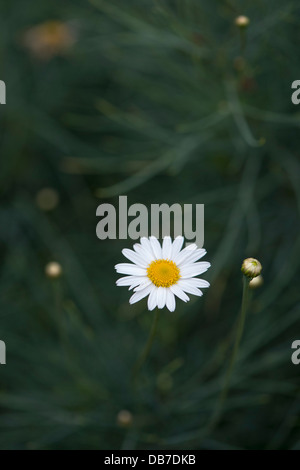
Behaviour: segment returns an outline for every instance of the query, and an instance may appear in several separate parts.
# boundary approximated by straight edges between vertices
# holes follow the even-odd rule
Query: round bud
[[[250,280],[249,286],[251,289],[255,289],[261,287],[264,281],[262,276],[260,275]]]
[[[260,275],[262,270],[262,266],[260,262],[257,260],[253,258],[248,258],[243,261],[243,262],[241,270],[244,275],[251,279],[255,278]]]
[[[46,276],[52,279],[55,279],[60,277],[62,273],[62,267],[59,263],[55,262],[51,262],[46,265],[45,270]]]
[[[126,410],[122,410],[118,413],[117,418],[117,424],[121,427],[128,427],[132,424],[133,418],[132,414],[130,411]]]
[[[247,16],[241,15],[235,18],[235,22],[236,26],[241,27],[239,28],[244,28],[248,26],[250,22],[249,18]]]

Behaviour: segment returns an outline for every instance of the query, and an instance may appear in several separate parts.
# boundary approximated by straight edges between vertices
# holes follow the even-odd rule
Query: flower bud
[[[261,287],[264,281],[262,276],[260,275],[254,278],[250,281],[249,286],[251,289],[255,289]]]
[[[50,211],[54,209],[55,209],[59,202],[59,196],[56,190],[51,188],[43,188],[37,193],[36,198],[36,203],[39,208],[44,211]]]
[[[126,410],[122,410],[118,413],[117,418],[117,424],[121,427],[128,427],[132,424],[133,418],[132,414],[130,411]]]
[[[243,262],[241,270],[243,274],[247,277],[251,279],[255,278],[260,275],[261,271],[262,271],[262,267],[261,263],[257,260],[253,258],[248,258],[243,261]]]
[[[62,267],[59,263],[55,262],[51,262],[46,265],[45,270],[46,276],[52,279],[56,279],[60,277],[62,273]]]
[[[244,28],[248,26],[250,22],[249,18],[247,16],[241,15],[235,18],[235,25],[241,28]]]

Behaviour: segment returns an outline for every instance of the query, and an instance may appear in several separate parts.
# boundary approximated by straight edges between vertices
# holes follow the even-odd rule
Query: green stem
[[[247,41],[247,33],[246,29],[248,28],[243,27],[245,28],[240,28],[240,35],[241,51],[242,55],[244,55],[246,47]]]
[[[244,275],[243,284],[243,291],[241,311],[238,323],[237,328],[236,336],[234,345],[233,350],[229,364],[225,377],[224,384],[219,397],[217,405],[209,426],[210,430],[212,430],[220,420],[222,413],[224,404],[226,400],[230,387],[233,369],[237,359],[240,345],[244,329],[247,310],[248,303],[249,289],[249,279]]]
[[[62,323],[63,322],[62,311],[62,301],[63,297],[61,280],[59,279],[56,279],[52,280],[52,285],[54,301],[55,316],[57,329],[59,338],[61,343],[65,342],[64,341],[64,331]]]
[[[156,307],[155,314],[152,325],[147,342],[139,358],[134,367],[133,372],[133,377],[135,380],[137,376],[148,356],[156,333],[158,323],[159,315],[159,309],[157,308]]]

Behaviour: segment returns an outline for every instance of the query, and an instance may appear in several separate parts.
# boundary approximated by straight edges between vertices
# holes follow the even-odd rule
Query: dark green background
[[[300,204],[299,109],[291,103],[291,82],[300,78],[299,61],[300,22],[299,1],[254,0],[242,2],[209,0],[134,0],[43,2],[14,0],[0,3],[0,78],[7,84],[7,105],[0,107],[1,202],[0,213],[0,337],[7,345],[7,366],[0,366],[0,449],[299,449],[300,368],[291,363],[291,343],[300,338],[299,281],[300,248],[299,219]],[[205,244],[212,267],[206,276],[212,285],[203,298],[194,298],[187,304],[178,301],[176,312],[162,311],[157,338],[136,390],[130,386],[131,369],[148,335],[153,313],[148,312],[144,301],[129,307],[127,289],[115,287],[114,264],[125,261],[120,249],[131,246],[131,241],[101,241],[96,238],[96,207],[105,201],[116,205],[120,194],[128,195],[128,203],[205,203]],[[241,261],[247,256],[255,256],[263,263],[264,286],[253,292],[245,332],[230,391],[219,426],[210,433],[204,431],[214,411],[228,361],[242,293]],[[23,32],[36,25],[53,19],[70,22],[76,30],[77,42],[66,54],[41,61],[22,45]],[[42,211],[36,203],[36,194],[44,187],[54,188],[60,195],[59,205],[50,212]],[[64,276],[55,284],[44,275],[45,265],[55,259],[63,265]],[[132,412],[134,419],[130,429],[121,428],[115,419],[122,408]],[[234,23],[235,16],[246,13],[251,22],[244,35]]]

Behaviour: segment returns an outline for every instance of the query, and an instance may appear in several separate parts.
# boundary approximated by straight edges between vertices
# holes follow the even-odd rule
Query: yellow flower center
[[[176,264],[172,261],[164,259],[159,259],[151,262],[147,269],[147,275],[154,285],[158,287],[170,287],[171,285],[176,284],[180,277],[180,271]]]

